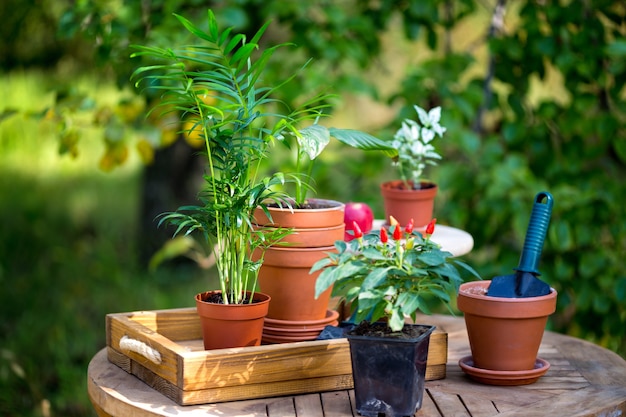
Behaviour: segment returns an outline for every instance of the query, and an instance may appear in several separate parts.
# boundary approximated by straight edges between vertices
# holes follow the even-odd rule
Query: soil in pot
[[[350,347],[356,406],[358,413],[365,416],[377,416],[382,413],[388,417],[411,416],[421,407],[424,389],[425,375],[430,335],[436,326],[405,325],[406,332],[388,332],[386,323],[376,323],[372,324],[361,324],[347,334]]]

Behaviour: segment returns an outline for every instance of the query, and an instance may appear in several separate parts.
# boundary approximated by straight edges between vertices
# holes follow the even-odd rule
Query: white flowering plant
[[[437,165],[437,161],[441,160],[441,156],[436,152],[432,142],[437,136],[441,138],[447,129],[440,125],[441,111],[441,107],[437,107],[433,108],[428,112],[415,104],[414,106],[418,116],[419,122],[411,119],[406,119],[402,122],[402,126],[396,133],[392,142],[392,147],[397,151],[397,155],[393,157],[394,165],[398,167],[400,176],[404,182],[407,189],[420,189],[422,182],[422,174],[427,165]]]

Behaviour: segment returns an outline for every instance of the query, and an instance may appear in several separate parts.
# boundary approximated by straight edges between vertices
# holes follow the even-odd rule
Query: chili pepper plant
[[[414,320],[418,311],[431,314],[426,302],[426,297],[432,296],[440,300],[449,308],[450,296],[456,293],[462,280],[458,267],[468,271],[480,280],[480,276],[474,269],[462,261],[454,259],[452,254],[441,249],[440,245],[430,239],[435,229],[436,219],[432,219],[426,228],[424,234],[414,230],[413,221],[402,227],[392,216],[389,229],[384,228],[363,234],[356,222],[352,225],[355,239],[348,242],[342,241],[335,242],[336,253],[332,252],[313,266],[311,272],[322,270],[316,282],[316,297],[334,284],[333,295],[339,296],[350,304],[356,323],[363,321],[374,322],[386,317],[388,327],[395,332],[403,329],[406,315]]]

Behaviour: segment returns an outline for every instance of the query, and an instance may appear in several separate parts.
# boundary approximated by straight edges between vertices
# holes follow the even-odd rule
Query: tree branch
[[[483,90],[483,95],[484,97],[482,105],[480,106],[474,123],[473,130],[479,134],[483,132],[483,115],[490,106],[493,92],[491,84],[494,76],[495,68],[495,60],[493,54],[489,53],[487,68],[487,73],[484,81]],[[504,24],[505,6],[506,0],[498,0],[493,13],[487,36],[487,45],[497,32],[502,32]]]

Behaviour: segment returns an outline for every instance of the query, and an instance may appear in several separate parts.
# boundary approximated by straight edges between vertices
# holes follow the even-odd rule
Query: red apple
[[[354,238],[352,234],[348,233],[348,230],[353,230],[352,226],[353,220],[357,223],[363,233],[366,233],[372,229],[373,225],[374,217],[372,209],[367,204],[358,202],[350,202],[345,204],[344,220],[346,231],[344,237],[344,241],[349,241]]]

